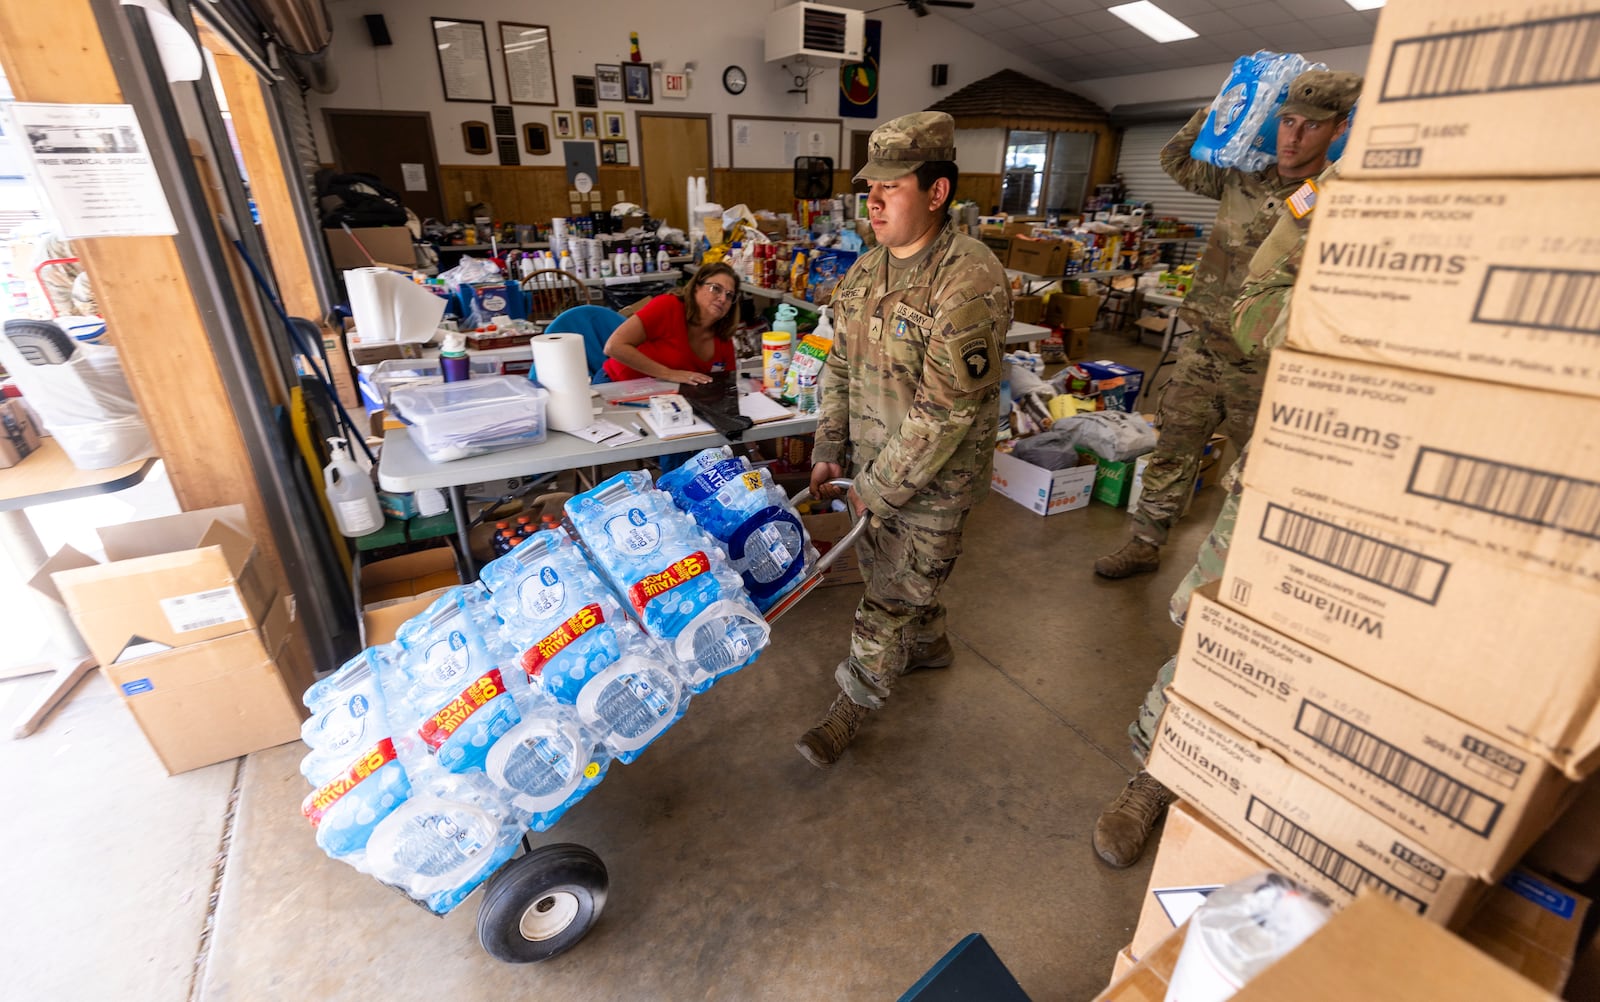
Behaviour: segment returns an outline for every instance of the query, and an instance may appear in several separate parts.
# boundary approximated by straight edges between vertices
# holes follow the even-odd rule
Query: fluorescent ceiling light
[[[1108,12],[1118,17],[1134,28],[1158,42],[1162,43],[1198,37],[1196,32],[1148,0],[1138,0],[1138,2],[1126,3],[1108,8]]]
[[[1348,5],[1354,9],[1360,11],[1376,9],[1381,8],[1385,6],[1386,0],[1344,0]]]

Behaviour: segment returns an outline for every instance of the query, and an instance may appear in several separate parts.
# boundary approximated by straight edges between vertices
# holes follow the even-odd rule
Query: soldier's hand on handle
[[[848,490],[848,503],[857,518],[864,517],[867,513],[867,508],[863,500],[853,484]]]
[[[844,496],[844,490],[833,485],[829,481],[844,477],[843,467],[836,463],[821,462],[814,464],[810,480],[810,489],[812,496],[821,500],[831,501]]]

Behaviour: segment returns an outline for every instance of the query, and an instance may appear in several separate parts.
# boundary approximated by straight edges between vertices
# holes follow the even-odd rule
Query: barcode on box
[[[1474,323],[1596,335],[1600,335],[1600,272],[1569,269],[1546,269],[1495,265],[1489,267],[1472,316]]]
[[[1448,563],[1426,555],[1273,503],[1268,503],[1260,534],[1263,541],[1430,605],[1436,604],[1449,568]]]
[[[1303,700],[1295,729],[1331,752],[1480,836],[1487,836],[1493,829],[1503,808],[1502,803],[1467,785],[1309,700]]]
[[[1600,539],[1600,483],[1430,447],[1421,447],[1418,452],[1407,487],[1407,493],[1591,539]]]
[[[1494,93],[1590,83],[1600,80],[1600,13],[1587,13],[1500,26],[1398,39],[1392,49],[1379,101],[1400,101]]]
[[[1311,834],[1265,803],[1252,795],[1246,814],[1246,820],[1268,837],[1353,896],[1363,887],[1369,887],[1411,907],[1419,914],[1426,912],[1426,906],[1422,901],[1398,888]]]

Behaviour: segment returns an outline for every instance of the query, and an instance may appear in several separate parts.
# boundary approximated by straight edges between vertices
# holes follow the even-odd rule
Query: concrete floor
[[[997,495],[973,513],[962,558],[945,592],[958,659],[952,668],[908,676],[837,767],[825,772],[803,763],[791,744],[833,698],[832,668],[845,651],[856,589],[821,590],[776,625],[772,646],[755,667],[723,681],[637,763],[619,767],[540,841],[573,841],[593,848],[609,867],[612,888],[602,920],[581,944],[553,962],[504,966],[480,951],[475,930],[478,896],[441,920],[318,851],[302,818],[298,743],[168,779],[103,680],[91,677],[35,737],[0,745],[0,778],[17,815],[0,837],[14,919],[0,945],[8,998],[53,1000],[460,999],[636,1000],[895,999],[965,933],[982,931],[1034,1000],[1089,1000],[1106,982],[1115,952],[1129,939],[1149,864],[1116,873],[1094,859],[1089,840],[1095,816],[1133,770],[1124,729],[1158,666],[1177,644],[1165,604],[1220,504],[1220,491],[1208,487],[1179,529],[1160,573],[1113,584],[1093,577],[1089,562],[1123,541],[1126,515],[1101,505],[1044,519]],[[1155,352],[1096,334],[1095,353],[1149,366]],[[19,705],[30,680],[0,685],[0,701]]]

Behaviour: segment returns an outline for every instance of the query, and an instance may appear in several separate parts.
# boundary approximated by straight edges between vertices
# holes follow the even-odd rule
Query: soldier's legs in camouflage
[[[1134,753],[1141,763],[1146,761],[1155,737],[1157,724],[1167,702],[1164,690],[1172,681],[1175,673],[1176,656],[1166,661],[1158,671],[1155,681],[1139,707],[1136,719],[1127,729]]]
[[[1157,443],[1144,472],[1140,499],[1134,513],[1133,536],[1158,547],[1165,544],[1169,531],[1188,506],[1204,446],[1224,418],[1222,388],[1219,384],[1221,363],[1203,346],[1204,331],[1190,333],[1181,347],[1172,379],[1164,389],[1158,412],[1161,426]]]
[[[1241,491],[1237,484],[1243,469],[1245,455],[1235,462],[1224,481],[1227,494],[1214,524],[1200,548],[1194,565],[1171,597],[1169,607],[1170,616],[1177,625],[1183,626],[1191,594],[1197,589],[1222,577],[1237,519]]]
[[[835,677],[849,699],[865,707],[880,708],[899,676],[905,673],[912,650],[918,641],[944,635],[944,612],[937,595],[960,553],[963,521],[949,529],[933,529],[895,518],[867,528],[857,546],[866,587],[856,613],[849,657],[839,665]]]
[[[1251,439],[1263,391],[1267,359],[1259,358],[1240,363],[1220,363],[1224,415],[1221,429],[1241,452]]]

